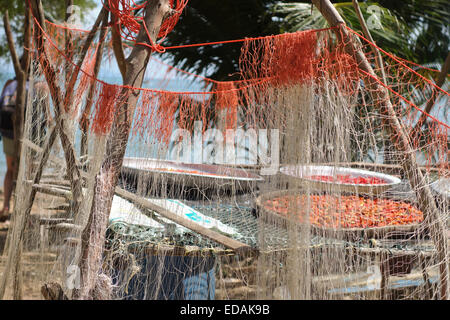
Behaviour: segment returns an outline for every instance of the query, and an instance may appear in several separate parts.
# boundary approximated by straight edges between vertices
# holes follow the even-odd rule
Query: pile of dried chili
[[[406,202],[378,198],[372,199],[353,195],[347,196],[321,195],[303,195],[293,196],[289,195],[275,198],[265,201],[264,205],[267,210],[277,213],[281,215],[296,214],[298,219],[302,222],[304,217],[309,213],[309,219],[310,223],[316,226],[339,229],[340,228],[360,228],[405,225],[418,223],[423,220],[423,213],[412,205]]]

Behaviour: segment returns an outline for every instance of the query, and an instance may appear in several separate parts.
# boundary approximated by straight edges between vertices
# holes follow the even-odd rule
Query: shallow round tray
[[[321,191],[329,191],[366,194],[380,194],[388,190],[402,181],[399,178],[386,174],[365,170],[350,168],[328,166],[308,165],[291,165],[280,168],[280,172],[286,175],[301,179],[312,188]],[[338,175],[349,175],[353,177],[375,178],[384,179],[387,183],[381,184],[355,184],[321,181],[308,178],[312,175],[318,175],[333,176]]]
[[[150,176],[164,176],[168,182],[178,183],[184,186],[197,188],[228,189],[235,188],[235,190],[246,190],[255,186],[255,183],[263,181],[262,177],[247,170],[218,165],[185,163],[165,160],[141,158],[124,158],[122,168],[122,172],[126,174]],[[169,171],[167,170],[184,170],[188,172]]]
[[[336,229],[316,226],[312,224],[309,224],[311,231],[314,235],[330,238],[342,239],[354,242],[363,239],[381,238],[386,237],[399,238],[408,237],[418,232],[418,231],[421,226],[420,224],[414,224],[395,226],[372,227],[366,228],[346,228]],[[281,215],[274,211],[266,209],[264,206],[265,201],[272,199],[276,197],[292,195],[299,195],[306,192],[301,189],[296,190],[288,190],[269,192],[261,195],[256,199],[257,211],[259,215],[265,223],[280,225],[285,228],[294,224],[301,226],[301,222],[294,221],[285,216]],[[314,195],[319,193],[310,193]]]

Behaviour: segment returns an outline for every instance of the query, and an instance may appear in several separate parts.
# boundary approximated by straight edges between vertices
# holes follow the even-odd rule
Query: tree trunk
[[[15,147],[14,156],[14,172],[13,177],[14,183],[16,182],[18,170],[18,164],[20,160],[21,141],[23,130],[24,114],[26,99],[26,83],[27,81],[30,62],[30,55],[28,50],[24,50],[21,61],[19,58],[16,49],[10,25],[8,11],[5,12],[4,19],[4,24],[5,32],[13,64],[17,82],[18,82],[16,103],[13,123],[14,131],[14,143]],[[24,47],[29,49],[31,41],[31,22],[30,11],[28,7],[25,8],[24,27]]]
[[[16,188],[21,152],[21,150],[26,99],[27,94],[26,87],[29,72],[30,58],[30,53],[26,48],[23,52],[22,59],[19,59],[16,51],[9,20],[8,11],[5,12],[4,19],[4,26],[8,44],[15,71],[17,83],[17,93],[15,109],[13,120],[14,136],[14,146],[13,183],[12,182],[11,194]],[[22,299],[22,278],[20,262],[15,265],[15,275],[13,278],[13,283],[14,299]],[[29,49],[31,41],[31,23],[30,10],[28,6],[26,6],[24,20],[24,47]],[[4,292],[3,285],[0,289],[0,297],[2,297]],[[16,196],[13,201],[17,201]]]
[[[30,0],[32,13],[39,24],[35,26],[34,33],[35,47],[37,51],[39,61],[49,87],[54,107],[56,125],[51,134],[41,157],[40,165],[34,176],[34,184],[38,184],[51,149],[57,135],[59,135],[64,152],[67,167],[71,184],[73,199],[71,206],[72,213],[77,215],[81,200],[82,194],[81,175],[77,166],[75,152],[71,142],[65,132],[66,123],[62,115],[63,111],[63,101],[71,103],[70,99],[63,99],[61,90],[56,80],[57,79],[55,71],[49,61],[44,47],[45,43],[45,37],[41,28],[45,28],[45,20],[41,0]],[[17,275],[17,271],[20,270],[20,265],[21,253],[19,249],[23,240],[25,228],[36,194],[36,189],[28,185],[22,186],[29,189],[29,196],[25,199],[20,199],[22,211],[15,210],[15,218],[13,221],[13,228],[18,230],[14,232],[17,235],[9,249],[8,254],[5,271],[0,280],[0,299],[3,298],[9,274],[8,270],[12,270],[14,283],[14,290],[19,293],[21,286],[16,281],[21,279]],[[86,51],[93,39],[93,35],[86,40],[83,50]],[[99,15],[97,21],[101,21],[101,17],[105,14],[104,8]],[[84,59],[85,55],[80,58],[79,64],[81,65]],[[14,65],[18,65],[17,59],[13,59]],[[93,29],[99,28],[97,22]],[[96,33],[91,31],[90,35]],[[27,49],[25,54],[29,54]],[[78,73],[78,69],[73,72]]]
[[[122,94],[125,98],[121,101],[113,122],[112,129],[107,141],[106,152],[100,171],[96,177],[93,201],[89,218],[82,234],[82,242],[80,268],[81,272],[81,289],[74,294],[76,299],[91,299],[98,282],[98,277],[101,271],[101,263],[107,225],[113,198],[127,144],[134,111],[139,98],[140,90],[123,88]],[[151,53],[150,49],[141,45],[136,45],[126,61],[126,70],[124,86],[141,88],[146,69]],[[155,43],[162,22],[171,11],[169,0],[160,0],[147,3],[144,21],[150,33],[151,40]],[[136,43],[150,43],[144,28],[140,30]]]

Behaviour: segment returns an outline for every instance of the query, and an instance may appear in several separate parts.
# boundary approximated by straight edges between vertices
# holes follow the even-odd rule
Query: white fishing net
[[[170,69],[159,82],[152,78],[155,71],[149,69],[145,79],[160,83],[155,88],[127,88],[101,81],[95,66],[98,56],[103,64],[113,54],[108,51],[109,31],[106,23],[99,28],[83,62],[83,44],[89,36],[81,30],[70,30],[72,42],[81,44],[66,52],[62,34],[69,31],[49,24],[44,29],[38,26],[45,47],[36,42],[29,85],[20,167],[14,198],[14,210],[2,258],[0,292],[2,298],[91,299],[435,299],[448,295],[448,248],[449,182],[448,83],[440,90],[415,67],[384,52],[386,83],[376,83],[358,61],[359,49],[378,75],[382,72],[375,66],[369,44],[350,32],[342,41],[336,28],[245,40],[240,61],[241,81],[220,82]],[[433,112],[417,125],[424,104],[438,92]],[[170,90],[176,78],[204,89]],[[121,108],[133,96],[137,96],[136,108]],[[346,50],[351,40],[355,47],[353,56]],[[386,95],[395,114],[387,109]],[[122,156],[120,144],[126,144],[126,152]],[[405,134],[410,149],[405,149]]]

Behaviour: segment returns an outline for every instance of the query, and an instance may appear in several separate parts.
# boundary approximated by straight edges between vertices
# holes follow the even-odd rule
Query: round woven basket
[[[337,229],[317,226],[309,223],[310,230],[315,235],[330,238],[342,239],[354,242],[363,239],[382,238],[386,237],[399,238],[403,238],[417,233],[421,226],[420,224],[414,224],[395,226],[372,227],[364,228],[343,228]],[[260,195],[256,200],[257,209],[258,215],[262,218],[265,223],[281,225],[285,228],[294,224],[302,227],[302,222],[297,222],[272,210],[267,209],[264,205],[265,201],[281,196],[298,195],[306,192],[305,190],[299,189],[297,190],[287,190],[270,192]],[[319,194],[317,191],[313,194]]]

